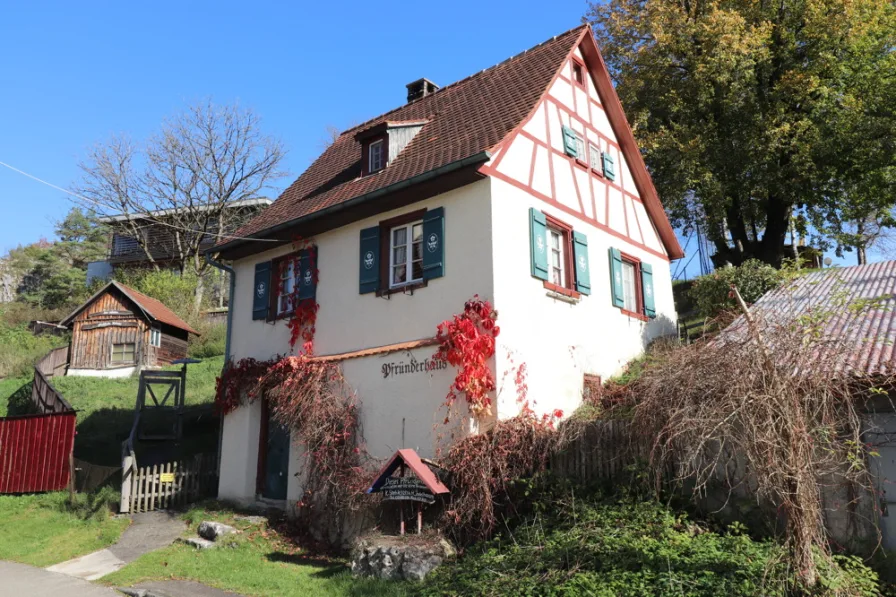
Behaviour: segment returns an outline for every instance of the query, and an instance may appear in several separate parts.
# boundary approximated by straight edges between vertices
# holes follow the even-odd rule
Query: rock
[[[222,523],[211,521],[203,521],[199,526],[198,533],[201,537],[210,541],[215,541],[222,536],[239,532],[233,527]]]
[[[118,587],[116,590],[130,597],[146,597],[147,593],[146,590],[140,589],[136,589],[124,587]]]
[[[185,543],[194,547],[198,549],[206,549],[215,547],[215,543],[211,541],[198,537],[179,538],[179,541]]]
[[[422,580],[446,559],[456,555],[456,550],[449,542],[442,538],[436,540],[422,541],[413,539],[402,545],[401,540],[393,537],[383,537],[381,541],[376,540],[358,539],[352,551],[351,566],[352,574],[357,577],[372,577],[385,580]]]

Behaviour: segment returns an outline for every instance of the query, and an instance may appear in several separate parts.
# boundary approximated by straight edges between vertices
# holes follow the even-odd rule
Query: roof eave
[[[389,194],[431,180],[436,177],[462,169],[472,165],[486,162],[491,159],[492,153],[486,150],[417,175],[325,208],[262,230],[243,238],[238,238],[210,248],[205,251],[205,255],[224,254],[250,242],[266,240],[271,236],[288,229],[332,214],[347,210]],[[273,239],[282,241],[287,243],[289,239]]]

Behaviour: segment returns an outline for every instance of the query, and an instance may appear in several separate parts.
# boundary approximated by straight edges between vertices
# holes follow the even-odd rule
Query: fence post
[[[132,455],[128,454],[123,459],[122,467],[123,471],[121,496],[120,505],[120,513],[127,513],[130,511],[133,471],[133,459]]]

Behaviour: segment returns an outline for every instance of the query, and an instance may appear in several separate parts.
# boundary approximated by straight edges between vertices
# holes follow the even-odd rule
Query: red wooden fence
[[[75,432],[76,414],[72,412],[64,412],[0,418],[0,493],[23,493],[60,490],[68,487],[70,478],[70,456],[72,452]]]

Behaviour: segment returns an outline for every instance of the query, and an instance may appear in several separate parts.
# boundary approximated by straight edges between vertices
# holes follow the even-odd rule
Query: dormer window
[[[384,140],[380,139],[370,143],[368,150],[368,172],[373,173],[381,170],[384,166]]]

